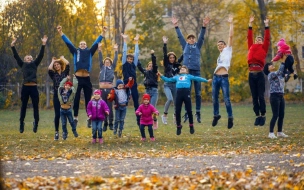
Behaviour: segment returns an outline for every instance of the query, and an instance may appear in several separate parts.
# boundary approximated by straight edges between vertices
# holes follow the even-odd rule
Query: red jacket
[[[267,54],[270,43],[270,32],[268,27],[265,27],[264,37],[264,41],[263,44],[254,44],[253,41],[253,36],[252,27],[249,27],[248,32],[247,38],[248,44],[248,55],[247,57],[249,69],[251,71],[262,71],[264,67]]]

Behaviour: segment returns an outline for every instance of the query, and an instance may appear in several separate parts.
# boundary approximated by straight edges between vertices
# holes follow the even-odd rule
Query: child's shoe
[[[107,131],[108,122],[106,121],[105,120],[103,128],[103,132]]]
[[[194,125],[190,126],[190,134],[194,134],[195,130],[194,131],[194,126],[192,126]]]
[[[274,139],[277,138],[274,133],[269,133],[268,138]]]
[[[150,141],[154,142],[155,141],[155,137],[151,137],[150,140]]]
[[[59,132],[57,131],[56,130],[54,140],[59,140]]]
[[[158,127],[158,122],[159,121],[155,120],[153,122],[153,128],[155,131]]]
[[[265,115],[260,117],[259,126],[264,126],[266,120],[266,116]]]
[[[103,142],[103,138],[99,138],[99,144],[102,144]]]
[[[68,133],[63,132],[62,135],[63,140],[66,140],[68,135]]]
[[[76,128],[77,127],[78,119],[79,118],[74,118],[74,123]]]
[[[146,141],[146,138],[141,138],[141,141]]]
[[[96,143],[96,139],[92,139],[92,144],[95,144]]]
[[[162,115],[161,117],[163,124],[167,125],[167,116]]]
[[[277,137],[281,137],[286,138],[289,136],[287,135],[282,132],[278,132],[277,135]]]
[[[295,81],[298,77],[298,75],[296,74],[294,74],[294,79]]]
[[[177,129],[176,134],[179,135],[181,134],[182,125],[178,126],[177,125]]]
[[[122,130],[118,130],[118,137],[121,138],[122,134]]]
[[[78,137],[78,134],[76,130],[74,132],[73,130],[74,137]]]

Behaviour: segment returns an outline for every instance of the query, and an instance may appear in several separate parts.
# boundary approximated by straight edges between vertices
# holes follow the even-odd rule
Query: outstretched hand
[[[269,19],[267,17],[264,21],[265,26],[268,27],[269,25]]]
[[[58,31],[60,35],[63,35],[62,28],[62,26],[58,25],[57,27],[57,31]]]
[[[139,40],[139,34],[136,34],[136,38],[135,36],[134,40],[137,41]]]
[[[252,23],[254,21],[255,17],[254,15],[251,15],[249,21],[249,23]]]
[[[102,44],[100,41],[98,44],[98,49],[101,50]]]
[[[116,42],[113,47],[115,51],[118,51],[118,44]]]
[[[47,41],[48,38],[45,34],[42,39],[41,37],[42,43],[44,45],[45,45]]]
[[[207,16],[203,19],[203,25],[204,27],[209,23],[211,19]]]
[[[165,43],[165,45],[168,41],[168,38],[166,36],[162,36],[164,37],[161,39],[163,39],[163,43]]]
[[[125,39],[129,36],[123,33],[121,33],[121,37],[122,35],[123,39]]]
[[[228,22],[231,23],[233,22],[233,16],[231,15],[229,15]]]
[[[212,81],[212,79],[208,79],[208,83],[211,83]]]
[[[158,70],[157,74],[158,76],[162,76],[162,75]]]
[[[12,39],[11,46],[13,47],[15,44],[17,40],[18,39],[13,37]]]
[[[171,20],[174,26],[178,26],[178,19],[174,17],[173,16]]]

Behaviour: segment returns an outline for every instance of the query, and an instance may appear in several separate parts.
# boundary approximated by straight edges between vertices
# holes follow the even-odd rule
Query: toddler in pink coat
[[[145,130],[145,126],[147,126],[151,141],[155,141],[155,138],[153,132],[153,127],[152,129],[153,123],[153,115],[159,115],[159,113],[157,109],[152,105],[150,103],[150,95],[148,94],[144,94],[143,97],[143,102],[138,108],[135,113],[136,113],[136,115],[140,116],[140,127],[141,137],[142,135],[141,141],[145,141],[146,139]]]

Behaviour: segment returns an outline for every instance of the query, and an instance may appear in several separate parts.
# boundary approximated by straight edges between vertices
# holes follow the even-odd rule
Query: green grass
[[[109,130],[103,133],[104,139],[104,145],[91,144],[91,129],[86,127],[86,116],[84,110],[80,110],[80,116],[77,130],[80,136],[76,138],[73,137],[70,126],[68,124],[69,136],[67,140],[54,141],[53,110],[40,110],[40,121],[38,131],[36,134],[32,132],[33,110],[28,108],[25,123],[25,130],[23,134],[19,134],[19,110],[0,110],[0,148],[2,152],[2,158],[6,160],[22,159],[45,158],[51,159],[58,157],[72,158],[89,157],[102,157],[106,158],[117,157],[174,156],[185,155],[192,156],[206,154],[221,154],[225,155],[234,154],[245,154],[269,152],[304,152],[304,143],[303,138],[304,134],[303,127],[303,105],[297,104],[286,104],[284,125],[283,130],[290,137],[285,139],[278,139],[272,140],[267,138],[269,129],[269,123],[272,115],[269,103],[267,106],[267,118],[265,127],[255,127],[253,124],[255,118],[251,105],[233,105],[234,119],[234,127],[228,131],[227,126],[227,114],[222,103],[220,112],[222,117],[216,127],[211,127],[212,117],[212,105],[202,105],[202,124],[194,123],[195,129],[195,134],[191,135],[189,132],[188,124],[183,124],[182,135],[176,136],[176,129],[173,123],[172,113],[173,107],[169,109],[168,125],[163,125],[159,116],[159,127],[155,132],[156,142],[140,142],[140,133],[136,123],[133,107],[129,106],[122,138],[119,138],[113,135],[113,131]],[[157,106],[161,114],[163,111],[163,106]],[[149,136],[147,130],[145,135]]]

